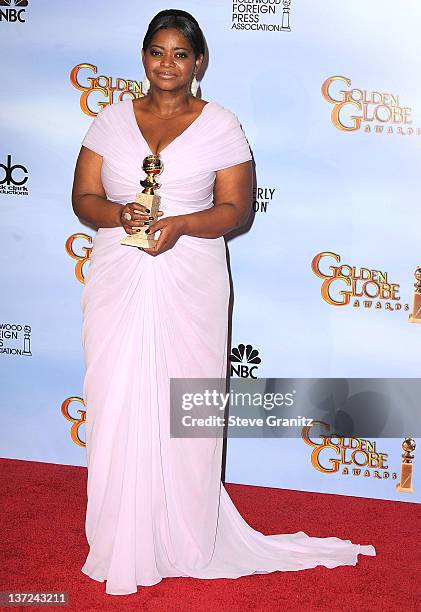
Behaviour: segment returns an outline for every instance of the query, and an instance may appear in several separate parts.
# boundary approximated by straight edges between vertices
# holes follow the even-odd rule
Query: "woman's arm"
[[[205,238],[217,238],[246,223],[250,215],[252,204],[252,187],[253,177],[251,160],[236,165],[216,172],[216,178],[214,188],[214,206],[208,210],[182,215],[183,225],[182,233],[187,235]]]
[[[73,209],[77,217],[82,221],[96,228],[103,227],[116,227],[121,226],[120,216],[122,208],[120,204],[107,200],[101,179],[102,157],[96,153],[87,148],[82,145],[77,161],[75,169],[72,196],[72,203]]]

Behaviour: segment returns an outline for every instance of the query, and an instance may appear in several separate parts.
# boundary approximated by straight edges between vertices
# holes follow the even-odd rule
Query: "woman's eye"
[[[181,58],[183,59],[188,57],[188,54],[184,52],[179,52],[175,54],[177,56],[175,57]],[[156,56],[161,55],[161,51],[160,51],[156,49],[152,49],[151,48],[150,53],[152,56]]]

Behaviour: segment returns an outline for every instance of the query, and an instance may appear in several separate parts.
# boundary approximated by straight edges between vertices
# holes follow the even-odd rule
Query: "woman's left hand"
[[[142,250],[147,253],[154,256],[158,255],[172,248],[183,233],[184,225],[184,216],[181,215],[163,218],[150,224],[148,234],[153,236],[153,231],[162,230],[154,248],[143,248]]]

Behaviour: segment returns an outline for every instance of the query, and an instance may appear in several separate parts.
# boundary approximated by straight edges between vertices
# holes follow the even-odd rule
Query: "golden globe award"
[[[410,438],[405,438],[402,444],[402,448],[404,452],[402,455],[401,472],[400,482],[396,486],[396,490],[400,492],[413,492],[414,490],[412,483],[413,464],[414,456],[414,451],[416,447],[415,439]]]
[[[146,179],[139,181],[144,188],[143,191],[136,194],[135,201],[144,206],[150,210],[149,216],[154,218],[150,220],[152,224],[157,221],[160,201],[160,197],[154,193],[154,190],[159,188],[160,184],[155,181],[156,177],[163,171],[163,163],[159,155],[148,155],[143,161],[142,167],[147,176]],[[159,238],[160,230],[156,231],[156,237],[144,233],[148,226],[143,226],[136,229],[136,234],[127,235],[119,244],[145,248],[154,248]]]
[[[413,311],[409,316],[409,322],[414,323],[421,323],[421,266],[418,266],[415,271],[414,275],[415,279],[414,288]]]

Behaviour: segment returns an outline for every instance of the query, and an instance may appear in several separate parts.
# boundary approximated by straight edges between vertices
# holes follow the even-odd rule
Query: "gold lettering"
[[[77,410],[79,417],[74,417],[70,415],[69,411],[69,407],[71,403],[75,402],[80,403],[84,406],[83,398],[78,397],[70,397],[63,401],[61,408],[61,413],[65,418],[73,423],[71,429],[71,438],[76,445],[82,446],[86,446],[86,443],[81,440],[79,436],[79,430],[80,426],[86,422],[86,410]]]
[[[81,233],[77,233],[72,235],[66,240],[65,249],[69,256],[76,260],[75,271],[75,275],[77,279],[84,285],[84,279],[83,266],[90,258],[93,247],[82,246],[83,255],[79,255],[73,251],[73,244],[76,239],[81,238],[87,240],[89,244],[92,244],[92,237],[88,235]]]

